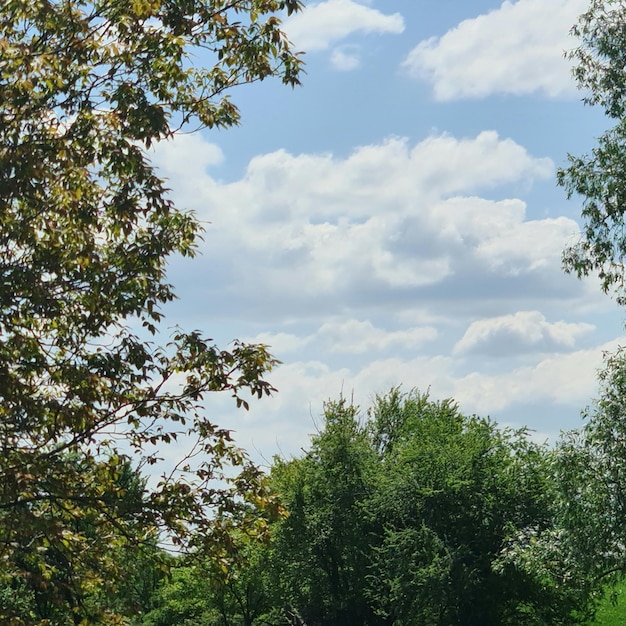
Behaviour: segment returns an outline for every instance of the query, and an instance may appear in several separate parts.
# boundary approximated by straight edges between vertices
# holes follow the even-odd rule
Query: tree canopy
[[[616,123],[598,139],[597,145],[588,156],[569,156],[569,166],[558,171],[558,181],[566,190],[569,196],[577,195],[583,202],[582,216],[584,223],[579,241],[566,249],[563,259],[566,271],[575,273],[580,277],[595,273],[599,275],[603,290],[615,294],[619,303],[626,304],[626,288],[624,266],[626,255],[626,235],[624,229],[626,198],[624,188],[626,173],[626,79],[624,72],[624,51],[626,47],[626,20],[623,2],[614,0],[591,0],[588,9],[573,28],[573,34],[579,39],[580,45],[568,55],[575,62],[574,75],[587,103],[602,107],[608,118]]]
[[[274,507],[258,472],[226,432],[207,417],[203,402],[207,392],[228,391],[239,405],[248,406],[244,392],[260,397],[273,391],[264,376],[275,363],[264,346],[235,343],[230,350],[219,349],[201,331],[178,332],[162,346],[157,342],[161,306],[175,296],[164,272],[171,255],[194,255],[201,228],[194,216],[174,206],[146,151],[154,142],[170,139],[180,128],[227,127],[239,122],[238,110],[229,97],[232,87],[271,77],[296,86],[302,64],[280,29],[280,14],[300,9],[299,0],[6,0],[0,8],[0,480],[0,551],[4,577],[25,586],[41,610],[0,607],[2,623],[94,623],[105,618],[85,599],[114,588],[120,579],[115,549],[161,538],[185,548],[199,542],[218,547],[220,534],[212,508],[225,520],[234,520],[246,499],[271,512]],[[124,477],[128,467],[158,466],[162,447],[183,435],[194,438],[199,463],[183,462],[156,484],[133,491]],[[229,462],[241,469],[229,484],[215,483]]]
[[[274,592],[286,608],[291,608],[309,624],[336,626],[347,624],[434,624],[501,625],[578,623],[587,599],[574,582],[550,581],[518,567],[507,556],[510,542],[528,530],[552,529],[555,521],[553,474],[550,470],[550,451],[532,442],[525,431],[501,430],[490,420],[463,415],[453,401],[435,401],[417,391],[405,394],[395,389],[377,399],[366,417],[344,401],[327,403],[324,425],[303,457],[287,461],[276,460],[270,476],[290,515],[275,524],[268,562],[274,574]]]
[[[303,455],[290,459],[275,458],[270,479],[289,514],[272,522],[269,542],[260,545],[239,534],[232,545],[236,556],[231,567],[222,572],[212,560],[184,561],[172,580],[163,582],[143,623],[152,626],[199,621],[222,626],[306,624],[310,626],[373,626],[402,625],[533,626],[586,623],[594,604],[583,562],[574,552],[536,551],[544,537],[562,532],[561,493],[567,492],[556,469],[560,456],[546,446],[533,443],[526,432],[500,429],[490,420],[462,414],[452,400],[434,401],[425,394],[395,390],[377,398],[366,415],[343,399],[326,403],[323,423]]]
[[[555,469],[559,478],[560,521],[557,528],[541,537],[527,538],[519,562],[529,559],[530,567],[550,578],[561,567],[561,575],[578,578],[593,593],[605,583],[626,574],[624,512],[626,477],[624,463],[624,400],[626,365],[625,351],[621,347],[615,354],[607,355],[604,369],[599,374],[599,397],[584,415],[587,421],[580,430],[567,433],[558,444]],[[579,240],[564,251],[564,268],[580,277],[598,274],[603,291],[615,296],[619,304],[626,305],[626,75],[624,71],[624,52],[626,48],[626,16],[622,0],[591,0],[587,9],[572,30],[580,45],[568,55],[574,62],[574,75],[587,103],[602,108],[611,126],[598,140],[590,155],[569,156],[569,166],[558,171],[558,181],[570,195],[581,199],[583,224]]]

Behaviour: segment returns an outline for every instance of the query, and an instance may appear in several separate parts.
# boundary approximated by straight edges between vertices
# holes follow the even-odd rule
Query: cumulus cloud
[[[326,401],[343,395],[362,407],[368,407],[374,394],[387,392],[391,387],[401,385],[404,390],[415,388],[429,392],[434,399],[454,398],[464,413],[488,416],[498,419],[498,415],[516,406],[531,404],[535,407],[561,407],[570,426],[597,391],[597,372],[602,366],[604,353],[614,351],[626,338],[622,338],[592,348],[544,357],[529,365],[518,367],[505,367],[494,373],[475,371],[463,374],[456,359],[445,355],[382,358],[370,361],[357,368],[335,367],[321,360],[297,361],[281,365],[272,376],[272,382],[280,391],[276,396],[251,406],[251,412],[245,416],[247,438],[241,441],[250,447],[250,441],[266,450],[279,448],[285,453],[296,453],[307,443],[308,435],[315,431]],[[526,426],[545,432],[556,433],[566,424],[546,421],[546,413],[536,408],[536,412],[520,416]],[[511,425],[518,427],[522,424],[518,422]],[[239,415],[233,424],[241,421]]]
[[[370,320],[344,319],[340,318],[324,322],[314,333],[304,336],[281,332],[275,333],[265,332],[245,340],[251,342],[269,345],[273,353],[279,356],[284,353],[294,353],[312,344],[321,345],[330,352],[351,354],[378,353],[391,349],[400,350],[413,350],[425,343],[436,339],[438,335],[437,329],[432,326],[417,326],[391,331],[375,326]]]
[[[498,412],[508,408],[517,403],[527,402],[531,399],[539,404],[554,403],[571,407],[575,412],[581,410],[597,390],[597,370],[602,366],[604,352],[615,350],[619,342],[615,340],[594,348],[555,355],[540,359],[531,365],[506,368],[496,373],[478,372],[462,373],[457,362],[452,357],[440,356],[422,356],[410,359],[392,358],[373,361],[350,377],[343,376],[346,385],[353,389],[382,392],[394,385],[402,384],[406,388],[418,387],[422,390],[430,389],[435,398],[451,397],[458,401],[463,411],[496,416]]]
[[[181,175],[187,180],[202,180],[208,169],[223,162],[224,156],[220,147],[216,144],[207,142],[199,133],[192,134],[181,134],[176,137],[176,141],[167,141],[157,146],[160,165],[173,178],[178,179]]]
[[[279,357],[283,354],[296,352],[308,344],[314,338],[310,336],[301,337],[295,334],[280,332],[262,332],[253,337],[242,339],[246,342],[270,346],[272,353]]]
[[[525,94],[538,92],[550,97],[572,96],[577,91],[571,75],[569,63],[564,59],[564,52],[577,46],[569,32],[579,16],[587,7],[587,0],[519,0],[515,2],[504,1],[501,7],[490,12],[464,21],[441,37],[435,37],[421,42],[410,52],[403,65],[412,76],[426,80],[432,84],[435,97],[442,101],[460,98],[480,98],[494,93]]]
[[[217,290],[256,299],[255,309],[279,302],[286,316],[294,305],[329,307],[339,297],[348,308],[364,302],[379,303],[394,297],[406,299],[408,293],[455,289],[458,297],[482,297],[480,285],[507,280],[510,288],[533,289],[537,296],[558,294],[560,287],[573,284],[560,273],[560,252],[568,238],[578,230],[576,223],[566,218],[527,220],[525,203],[518,199],[487,200],[473,193],[550,178],[555,168],[550,159],[533,157],[520,145],[491,131],[460,139],[445,134],[429,137],[414,145],[402,138],[391,138],[379,144],[360,147],[344,159],[328,154],[290,154],[283,150],[254,157],[242,178],[225,185],[197,167],[173,169],[185,206],[196,211],[209,224],[200,263],[222,267],[224,258],[237,254],[218,276]],[[169,176],[172,148],[178,156],[182,148],[175,142],[160,147],[155,159]],[[194,142],[193,157],[198,163],[210,163],[215,148],[206,143],[206,155]]]
[[[597,392],[597,372],[602,366],[605,352],[614,352],[624,340],[623,337],[594,348],[548,357],[533,365],[516,368],[493,376],[482,372],[474,372],[454,381],[452,394],[460,403],[477,412],[494,414],[516,403],[534,402],[540,404],[548,405],[552,403],[569,406],[580,411]]]
[[[403,350],[412,350],[426,342],[434,340],[437,336],[437,330],[432,327],[416,327],[390,332],[376,327],[369,321],[350,319],[324,323],[318,331],[317,336],[328,343],[331,352],[339,352],[359,354],[369,352],[381,352],[391,348]]]
[[[324,1],[307,5],[303,11],[292,15],[283,22],[283,29],[296,47],[307,52],[323,51],[331,49],[331,64],[336,69],[345,71],[357,68],[360,62],[357,48],[333,47],[336,43],[356,34],[401,34],[404,30],[404,20],[399,13],[387,14],[353,0],[326,0]]]
[[[593,331],[595,327],[589,323],[548,322],[540,311],[522,311],[514,314],[473,321],[454,349],[455,353],[481,354],[504,357],[526,352],[547,352],[571,350],[580,337]]]
[[[577,231],[577,224],[565,217],[526,220],[526,203],[518,199],[508,199],[493,201],[474,196],[463,197],[457,196],[448,199],[434,206],[433,215],[439,227],[441,236],[460,247],[471,248],[474,258],[485,264],[492,271],[502,276],[512,277],[550,267],[559,262],[564,245]]]
[[[197,326],[227,325],[225,340],[248,333],[252,340],[268,344],[284,363],[270,377],[280,393],[245,415],[238,415],[231,428],[250,432],[256,446],[271,445],[278,431],[286,450],[304,445],[324,399],[357,391],[356,401],[367,406],[370,395],[401,383],[406,387],[432,388],[433,397],[456,397],[464,411],[495,415],[534,397],[538,403],[562,403],[576,414],[593,392],[601,350],[578,350],[578,341],[592,328],[573,316],[594,301],[576,279],[561,273],[560,250],[579,226],[565,217],[529,219],[525,202],[514,194],[554,175],[553,161],[530,154],[520,145],[489,131],[467,138],[436,134],[416,143],[393,137],[376,144],[362,146],[343,158],[330,154],[291,154],[283,150],[255,156],[240,177],[227,183],[216,179],[211,171],[221,151],[197,134],[192,142],[162,144],[153,158],[171,180],[175,202],[195,210],[207,226],[200,256],[178,273],[176,261],[171,267],[173,281],[207,313]],[[515,360],[500,359],[496,372],[490,355],[504,342],[515,343]],[[507,317],[502,311],[524,311]],[[254,427],[255,414],[264,426]],[[560,312],[567,306],[567,323]]]
[[[355,46],[342,46],[334,49],[331,54],[330,59],[331,64],[336,70],[343,71],[350,71],[356,69],[360,64],[359,48]]]

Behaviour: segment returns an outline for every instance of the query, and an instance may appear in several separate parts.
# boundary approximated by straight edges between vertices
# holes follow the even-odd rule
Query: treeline
[[[535,443],[526,430],[501,429],[491,420],[462,414],[454,401],[436,401],[418,392],[403,394],[398,388],[377,399],[365,414],[344,400],[328,403],[319,432],[312,437],[308,451],[297,459],[275,459],[269,477],[286,510],[271,526],[270,541],[262,543],[243,533],[233,538],[231,559],[221,565],[202,559],[181,560],[150,599],[150,610],[136,623],[152,626],[194,625],[237,626],[304,624],[311,626],[385,625],[408,626],[568,625],[588,623],[608,584],[620,577],[624,563],[626,483],[623,451],[608,449],[626,443],[620,419],[607,413],[624,390],[622,358],[614,359],[604,375],[605,392],[582,431],[569,433],[554,447]]]
[[[293,459],[275,458],[265,486],[279,498],[281,507],[274,516],[248,502],[245,517],[222,511],[215,524],[224,530],[217,551],[197,550],[185,556],[173,556],[153,541],[113,541],[105,560],[117,562],[117,583],[109,587],[100,580],[69,603],[65,613],[58,601],[50,602],[46,585],[6,580],[0,592],[0,611],[10,623],[71,623],[71,605],[78,604],[91,623],[117,615],[120,622],[137,626],[345,626],[357,624],[365,626],[544,626],[588,623],[608,585],[621,578],[624,565],[626,469],[622,447],[626,441],[619,403],[625,391],[626,367],[621,357],[614,357],[603,374],[604,390],[581,432],[569,432],[554,446],[534,442],[528,431],[501,428],[489,419],[464,415],[452,400],[435,401],[426,394],[393,389],[363,412],[344,399],[327,403],[321,425],[303,455]],[[130,511],[140,511],[145,483],[129,466],[117,479]],[[47,556],[55,561],[48,583],[56,595],[76,573],[58,548]],[[90,535],[87,519],[77,531]]]

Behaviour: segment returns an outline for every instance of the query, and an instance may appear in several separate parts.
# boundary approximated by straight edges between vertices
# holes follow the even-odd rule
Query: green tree
[[[624,399],[626,392],[626,358],[622,350],[607,358],[606,367],[599,373],[600,389],[599,397],[584,414],[586,421],[581,430],[566,432],[559,442],[555,452],[553,465],[558,487],[554,493],[558,520],[554,531],[521,542],[522,546],[520,563],[527,562],[526,568],[530,571],[535,567],[540,576],[567,584],[568,580],[576,580],[583,596],[589,599],[590,610],[604,594],[606,589],[626,575],[626,421],[624,417]]]
[[[601,107],[614,125],[601,136],[591,154],[579,157],[569,156],[569,166],[558,171],[558,183],[566,189],[569,197],[576,195],[583,199],[582,217],[584,222],[580,239],[566,250],[563,257],[565,270],[576,274],[580,277],[595,273],[599,274],[604,292],[613,292],[621,304],[626,304],[626,285],[624,281],[624,263],[626,256],[626,233],[624,229],[626,162],[626,78],[624,71],[624,51],[626,47],[626,18],[622,1],[614,0],[591,0],[590,5],[573,29],[573,33],[580,41],[580,45],[568,55],[575,62],[574,75],[587,103]]]
[[[599,374],[600,389],[599,398],[585,414],[587,420],[581,431],[571,433],[562,445],[563,484],[567,491],[567,515],[568,527],[572,529],[569,539],[572,551],[578,554],[584,570],[595,581],[617,574],[622,578],[626,573],[626,420],[624,416],[624,399],[626,395],[626,354],[621,350],[607,358],[606,366]]]
[[[212,605],[210,591],[210,584],[197,568],[189,565],[178,564],[171,569],[169,578],[163,582],[155,595],[154,602],[155,606],[143,619],[140,623],[149,626],[183,626],[201,624],[208,626],[218,625],[219,613]]]
[[[568,196],[582,199],[583,228],[579,240],[564,252],[565,271],[576,273],[580,277],[598,273],[603,291],[614,296],[619,304],[626,305],[626,216],[626,75],[624,71],[624,56],[626,49],[626,19],[623,2],[616,0],[591,0],[587,9],[573,29],[581,44],[568,55],[575,62],[574,75],[587,103],[603,109],[610,127],[599,139],[590,154],[579,157],[569,155],[569,166],[558,172],[558,182],[566,189]],[[561,528],[557,536],[548,536],[534,543],[534,561],[538,568],[550,571],[547,563],[563,562],[561,570],[584,581],[590,595],[599,593],[603,584],[625,569],[624,499],[626,495],[624,433],[624,382],[626,358],[622,349],[608,356],[604,369],[600,374],[600,396],[586,415],[587,420],[582,429],[567,434],[560,443],[557,470],[561,487]]]
[[[521,533],[553,528],[553,510],[551,502],[553,489],[548,450],[531,442],[526,432],[501,429],[491,420],[464,416],[453,401],[433,401],[425,394],[415,393],[403,394],[397,389],[378,399],[371,411],[373,439],[381,456],[380,485],[371,504],[383,530],[382,541],[374,550],[370,566],[371,598],[380,612],[396,625],[433,624],[442,625],[505,625],[574,623],[570,607],[565,605],[557,585],[547,586],[505,559],[511,540]]]
[[[327,404],[323,429],[312,438],[310,450],[302,457],[288,461],[276,460],[270,476],[289,514],[275,525],[267,565],[278,582],[274,591],[276,608],[295,609],[310,626],[338,626],[350,624],[411,626],[426,625],[527,625],[576,623],[575,605],[568,600],[571,584],[548,583],[516,564],[510,544],[520,535],[552,529],[554,486],[548,450],[530,441],[526,432],[502,430],[489,420],[462,415],[453,401],[437,402],[417,392],[405,394],[396,389],[377,399],[365,418],[344,401]]]
[[[277,607],[286,615],[292,613],[300,615],[308,625],[376,624],[377,618],[366,596],[371,550],[376,538],[367,507],[368,499],[373,496],[377,460],[366,429],[360,422],[357,408],[343,400],[327,403],[324,414],[324,424],[320,432],[312,437],[310,449],[302,458],[287,461],[276,459],[271,471],[271,479],[289,515],[273,529],[272,552],[268,562],[277,580],[275,592]]]
[[[147,149],[184,127],[227,127],[239,122],[238,110],[228,97],[232,87],[274,76],[291,85],[297,84],[301,63],[280,30],[280,13],[299,9],[299,0],[5,0],[0,6],[0,550],[4,578],[28,598],[45,596],[53,624],[99,622],[103,611],[85,601],[105,587],[114,588],[124,575],[112,554],[126,546],[167,539],[181,548],[218,546],[227,531],[214,520],[245,517],[247,499],[271,511],[274,506],[260,475],[226,432],[207,418],[203,402],[208,391],[228,391],[246,408],[245,391],[260,397],[273,390],[264,377],[275,362],[263,346],[238,344],[222,351],[199,332],[177,332],[164,347],[144,338],[158,333],[162,305],[175,296],[165,277],[166,262],[174,254],[193,255],[201,229],[193,215],[177,210],[149,160]],[[136,508],[128,508],[125,492],[118,484],[131,455],[134,469],[149,467],[158,475],[160,448],[182,436],[194,438],[196,463],[182,463],[143,493]],[[0,604],[2,623],[44,623],[23,602]],[[219,481],[229,463],[241,469],[226,485]],[[200,57],[207,65],[192,65]]]
[[[252,626],[271,623],[272,603],[269,591],[271,587],[268,579],[267,544],[234,529],[230,536],[229,554],[227,559],[207,559],[201,554],[192,555],[172,569],[171,577],[163,580],[152,601],[154,605],[140,623],[146,626],[166,626],[190,624],[201,624],[205,626]]]

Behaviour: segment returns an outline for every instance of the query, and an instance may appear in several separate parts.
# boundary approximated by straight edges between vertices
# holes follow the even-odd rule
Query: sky
[[[239,128],[182,135],[157,147],[153,157],[180,208],[194,211],[207,228],[198,258],[171,261],[168,275],[180,298],[165,309],[167,325],[199,330],[225,348],[235,338],[268,344],[282,364],[268,377],[279,393],[251,404],[250,412],[237,411],[230,397],[212,396],[206,410],[216,422],[234,430],[236,439],[262,464],[275,454],[296,455],[320,425],[324,401],[344,395],[366,409],[374,397],[396,386],[430,392],[432,399],[454,398],[464,413],[488,416],[504,426],[531,428],[535,439],[555,441],[561,431],[582,425],[581,412],[594,399],[602,356],[625,342],[622,311],[601,291],[595,278],[582,281],[562,273],[561,252],[579,233],[580,199],[568,200],[555,181],[556,169],[567,165],[567,155],[587,153],[607,125],[600,111],[583,105],[563,52],[577,46],[569,31],[586,6],[585,0],[326,0],[308,3],[303,12],[284,19],[283,27],[296,48],[305,51],[306,71],[302,86],[293,90],[273,80],[233,90],[232,98],[243,116]]]

